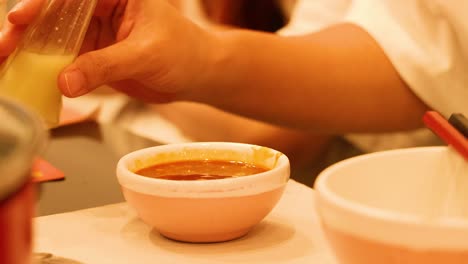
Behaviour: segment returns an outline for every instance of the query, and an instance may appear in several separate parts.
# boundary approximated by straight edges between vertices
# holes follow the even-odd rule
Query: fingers
[[[12,24],[21,25],[26,25],[31,23],[37,16],[40,12],[45,0],[22,0],[9,12],[8,19]]]
[[[133,19],[124,19],[124,17],[127,12],[127,0],[101,0],[97,5],[95,14],[99,17],[103,17],[108,18],[108,22],[109,21],[114,34],[116,35],[116,40],[120,41],[126,38],[131,30],[133,26]]]
[[[78,57],[73,64],[68,67],[60,74],[58,82],[60,89],[65,96],[72,97],[77,97],[85,94],[104,84],[130,78],[135,71],[136,63],[131,63],[131,55],[132,48],[124,41],[119,43],[97,51],[86,53]]]
[[[127,3],[127,0],[100,0],[102,1],[98,1],[95,12],[96,16],[105,17],[110,17],[118,10],[124,9]]]
[[[9,55],[15,50],[17,45],[21,38],[28,24],[32,22],[34,19],[40,12],[44,0],[23,0],[16,5],[10,12],[0,35],[0,57],[4,57]]]
[[[95,50],[98,46],[101,30],[102,32],[102,24],[99,18],[93,18],[90,23],[80,50],[80,54],[81,54]]]
[[[7,21],[4,27],[4,28],[0,34],[0,57],[3,57],[8,56],[16,49],[17,45],[21,38],[25,29],[25,27],[21,26],[15,26],[8,22]]]

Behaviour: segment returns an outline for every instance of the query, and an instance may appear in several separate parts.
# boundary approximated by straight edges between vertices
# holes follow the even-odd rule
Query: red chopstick
[[[442,115],[435,111],[429,111],[424,114],[423,120],[427,127],[430,129],[440,138],[447,144],[450,145],[458,151],[467,162],[468,160],[468,139],[460,132],[447,121]]]

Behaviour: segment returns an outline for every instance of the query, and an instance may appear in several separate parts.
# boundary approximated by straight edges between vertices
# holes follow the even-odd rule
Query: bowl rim
[[[190,142],[188,143],[174,143],[150,147],[137,150],[124,155],[118,162],[116,172],[119,183],[122,187],[152,195],[167,194],[162,196],[177,196],[216,197],[225,192],[227,196],[238,196],[247,194],[249,190],[258,189],[258,193],[278,188],[286,184],[290,176],[289,166],[290,166],[288,157],[280,151],[267,147],[252,144],[229,142]],[[128,164],[142,156],[171,149],[186,148],[216,148],[220,149],[228,147],[246,148],[259,147],[268,149],[274,153],[279,154],[276,166],[264,172],[240,177],[232,178],[217,179],[206,181],[182,181],[152,178],[139,175],[128,169]],[[151,186],[152,191],[148,188],[139,188],[142,186]],[[141,186],[135,189],[136,185]]]
[[[354,163],[372,158],[377,158],[392,155],[426,152],[440,152],[446,150],[447,146],[433,146],[429,147],[418,147],[381,151],[357,156],[338,162],[322,171],[317,178],[314,187],[320,199],[324,199],[328,203],[332,204],[348,214],[356,215],[383,222],[408,226],[417,226],[423,228],[439,228],[461,230],[468,231],[468,220],[457,219],[449,218],[436,221],[421,221],[422,218],[414,215],[373,207],[345,199],[335,192],[330,189],[327,184],[328,180],[334,173],[342,168]]]

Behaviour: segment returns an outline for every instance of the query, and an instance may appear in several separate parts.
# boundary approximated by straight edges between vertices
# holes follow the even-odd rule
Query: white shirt
[[[417,96],[423,100],[430,107],[440,112],[447,117],[452,113],[462,113],[468,117],[468,17],[466,13],[468,6],[468,1],[444,0],[299,0],[293,12],[289,25],[278,33],[284,35],[297,35],[310,33],[321,29],[334,23],[347,22],[355,23],[367,31],[381,46],[398,72]],[[348,135],[347,138],[365,151],[369,151],[434,144],[434,135],[425,129],[409,133],[397,133],[382,135]]]

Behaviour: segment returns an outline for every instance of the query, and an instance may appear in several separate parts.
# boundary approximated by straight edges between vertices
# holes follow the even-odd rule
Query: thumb
[[[124,41],[105,48],[91,52],[82,54],[70,65],[63,70],[58,79],[58,85],[63,94],[68,97],[77,97],[88,93],[102,85],[121,80],[127,79],[131,76],[137,65],[132,65],[131,49]]]

